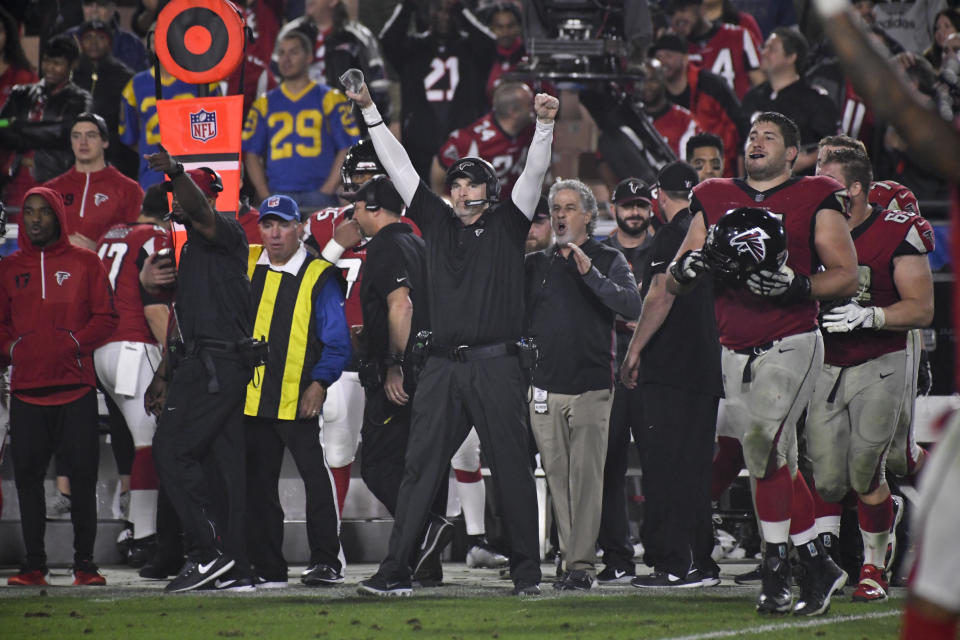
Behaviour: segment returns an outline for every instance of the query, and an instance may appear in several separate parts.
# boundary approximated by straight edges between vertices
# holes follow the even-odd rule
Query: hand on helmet
[[[701,273],[709,272],[711,268],[704,256],[703,252],[699,250],[688,250],[670,265],[669,271],[678,284],[684,285],[692,283]]]
[[[875,307],[862,307],[855,300],[843,305],[832,309],[823,315],[822,327],[829,333],[843,333],[859,329],[881,329],[885,322],[885,317],[882,309]]]
[[[778,271],[761,270],[751,273],[746,280],[747,288],[756,295],[773,299],[779,303],[786,304],[797,302],[808,299],[810,294],[810,281],[808,277],[795,272],[785,264]]]

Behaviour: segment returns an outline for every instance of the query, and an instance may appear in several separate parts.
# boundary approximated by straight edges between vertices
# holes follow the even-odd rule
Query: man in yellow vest
[[[256,311],[253,336],[265,337],[270,347],[265,366],[258,367],[247,390],[244,412],[246,420],[248,504],[248,552],[260,587],[283,587],[287,585],[287,565],[282,554],[284,514],[280,503],[278,486],[284,446],[289,448],[305,485],[307,532],[311,563],[300,579],[308,586],[327,586],[341,583],[344,559],[339,538],[339,519],[335,494],[325,462],[318,422],[329,385],[336,381],[351,358],[351,341],[343,307],[345,287],[338,269],[308,254],[300,240],[304,229],[296,201],[285,195],[272,195],[263,200],[258,213],[263,246],[251,245],[248,271]]]

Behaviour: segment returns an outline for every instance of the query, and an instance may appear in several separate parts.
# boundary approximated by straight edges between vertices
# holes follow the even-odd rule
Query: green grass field
[[[544,596],[539,598],[489,597],[417,597],[401,600],[353,597],[326,599],[323,591],[260,592],[252,595],[201,593],[172,596],[145,595],[102,597],[90,589],[55,589],[22,591],[17,596],[0,598],[0,638],[22,640],[33,638],[162,639],[219,638],[313,638],[346,639],[443,638],[448,640],[481,638],[566,640],[570,639],[737,638],[810,638],[872,640],[897,637],[903,600],[898,598],[871,605],[855,604],[842,597],[835,600],[827,616],[809,619],[791,617],[761,618],[755,613],[752,598],[739,589],[677,594],[622,592],[600,595]]]

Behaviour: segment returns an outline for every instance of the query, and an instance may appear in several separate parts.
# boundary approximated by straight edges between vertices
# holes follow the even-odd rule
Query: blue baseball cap
[[[259,214],[258,221],[262,220],[267,216],[275,216],[284,220],[301,222],[301,216],[299,207],[293,199],[285,195],[271,195],[262,201],[259,208]]]

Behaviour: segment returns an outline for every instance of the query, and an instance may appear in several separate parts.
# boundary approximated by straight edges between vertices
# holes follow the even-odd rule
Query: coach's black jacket
[[[615,355],[615,319],[617,314],[630,318],[638,318],[641,306],[641,297],[629,263],[620,252],[590,237],[580,247],[593,263],[590,271],[585,275],[579,274],[572,250],[566,259],[555,246],[526,256],[526,334],[535,338],[539,348],[539,360],[533,376],[533,385],[551,392],[574,395],[593,390],[612,388],[614,381]]]

